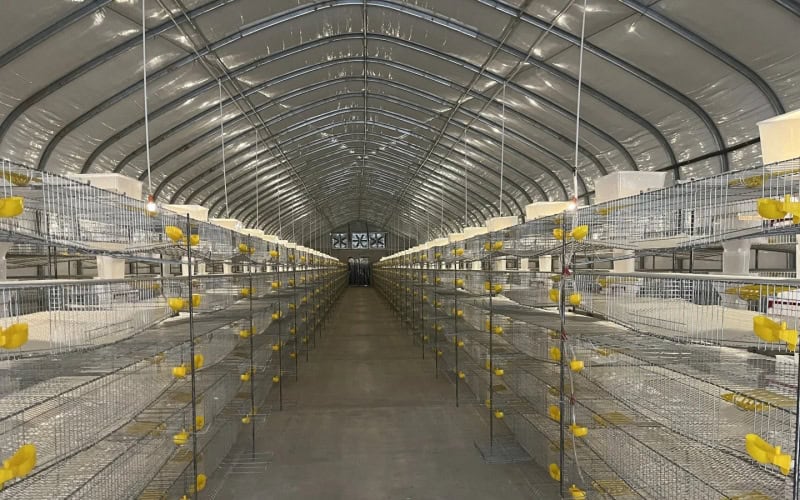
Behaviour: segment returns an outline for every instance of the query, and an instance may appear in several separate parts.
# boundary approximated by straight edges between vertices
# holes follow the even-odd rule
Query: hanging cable
[[[218,79],[219,93],[219,102],[220,124],[221,151],[222,155],[223,182],[226,218],[230,218],[228,200],[227,178],[226,169],[225,149],[224,130],[223,100],[222,81]]]
[[[440,230],[443,236],[447,236],[446,235],[444,220],[444,198],[443,191],[444,177],[442,180],[442,184],[440,184]]]
[[[506,102],[506,83],[504,83],[502,91],[502,100],[501,104],[502,108],[501,139],[500,166],[500,176],[499,211],[500,218],[503,216],[503,192],[504,170],[504,154],[505,132],[505,128],[506,116],[505,112]]]
[[[573,176],[573,191],[572,208],[577,208],[578,198],[578,169],[579,155],[580,124],[581,108],[582,86],[582,76],[585,36],[586,14],[587,0],[584,0],[583,5],[582,20],[579,51],[579,64],[578,71],[577,94],[576,124],[575,141],[574,161]]]
[[[259,156],[258,146],[259,134],[256,128],[255,135],[256,133],[255,144],[255,158],[256,180],[256,228],[260,228],[260,210],[259,212],[260,204],[260,184],[259,171],[258,154]]]
[[[283,239],[281,209],[281,190],[279,187],[277,191],[278,195],[278,204],[279,234],[281,239]]]
[[[467,148],[467,143],[468,129],[465,125],[464,134],[464,210],[464,227],[468,227],[469,223],[468,218],[468,174],[467,163],[468,159]]]
[[[157,210],[152,188],[151,171],[150,145],[149,126],[148,92],[147,89],[147,64],[146,41],[146,0],[142,0],[142,60],[143,82],[144,108],[145,147],[146,155],[146,162],[148,189],[146,211],[154,214]]]

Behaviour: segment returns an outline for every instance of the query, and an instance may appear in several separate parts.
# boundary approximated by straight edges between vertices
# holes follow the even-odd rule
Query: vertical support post
[[[458,267],[454,261],[453,266],[453,275],[454,297],[454,346],[455,350],[454,359],[456,376],[455,379],[455,397],[456,407],[459,407],[459,391],[460,375],[459,364],[458,315],[458,288],[457,283]]]
[[[434,318],[433,322],[434,328],[434,347],[433,349],[435,365],[435,378],[438,378],[439,348],[438,350],[438,334],[440,317],[438,303],[438,293],[437,289],[438,275],[440,260],[436,258],[436,251],[433,250],[434,255],[433,264],[434,268],[433,291],[433,296]]]
[[[197,488],[198,467],[197,465],[197,409],[196,386],[195,345],[194,322],[193,287],[193,271],[192,266],[189,266],[188,275],[188,286],[189,332],[190,358],[189,362],[191,367],[190,375],[191,395],[191,419],[192,452],[192,469],[193,473],[192,482],[192,490],[196,498],[200,497]],[[191,263],[192,254],[190,238],[187,238],[186,245],[188,259]],[[191,230],[191,222],[187,213],[186,220],[186,234],[189,235]]]
[[[299,306],[298,302],[297,285],[297,257],[295,249],[292,249],[292,256],[291,260],[292,266],[292,281],[293,311],[293,321],[292,332],[294,332],[292,341],[293,345],[292,350],[294,354],[295,368],[295,381],[298,381],[299,363],[299,353],[297,341],[297,311]]]
[[[559,485],[560,497],[565,498],[564,482],[565,444],[565,425],[564,427],[566,409],[565,388],[566,365],[565,360],[566,356],[565,352],[566,336],[566,302],[565,298],[566,286],[566,279],[568,275],[568,264],[566,259],[567,251],[566,242],[567,238],[563,236],[561,248],[561,263],[562,271],[559,286],[560,351],[559,399],[559,466],[560,474]],[[566,227],[567,213],[565,212],[563,218],[564,230],[564,234],[567,234]]]
[[[490,235],[488,241],[489,250],[485,258],[485,263],[487,268],[489,303],[489,323],[488,327],[489,339],[488,347],[489,365],[489,440],[490,451],[493,447],[494,413],[493,395],[494,391],[493,386],[493,374],[494,370],[493,355],[493,285],[492,264],[491,251],[493,242]]]
[[[250,293],[248,294],[249,300],[249,357],[250,355],[249,364],[250,398],[251,438],[251,457],[255,458],[255,424],[252,420],[255,416],[255,403],[254,384],[255,380],[254,353],[254,333],[253,298],[253,266],[249,266],[248,280]],[[252,247],[251,237],[248,235],[248,247]]]

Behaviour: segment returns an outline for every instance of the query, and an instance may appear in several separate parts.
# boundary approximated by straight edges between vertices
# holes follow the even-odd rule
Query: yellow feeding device
[[[250,380],[251,376],[250,372],[246,372],[240,375],[240,379],[242,382],[246,382]]]
[[[560,481],[561,478],[561,474],[560,469],[558,465],[554,463],[551,463],[548,468],[548,471],[551,478],[555,481]]]
[[[586,491],[582,490],[575,485],[573,484],[569,489],[569,491],[573,500],[585,500],[586,498]]]
[[[500,410],[496,410],[494,413],[495,418],[499,420],[504,418],[504,412]]]
[[[9,458],[3,461],[3,466],[0,470],[0,484],[13,478],[20,478],[26,476],[35,468],[37,460],[37,449],[35,445],[31,444],[24,444]]]
[[[588,225],[583,225],[575,227],[570,233],[570,236],[577,241],[585,239],[589,232],[589,228]]]
[[[462,289],[465,283],[463,279],[459,278],[456,278],[454,282],[455,286]]]
[[[759,436],[755,434],[747,434],[745,437],[745,444],[748,454],[756,461],[762,464],[769,465],[773,465],[779,468],[784,475],[789,475],[792,460],[790,455],[782,453],[780,447],[773,446],[764,440]]]
[[[189,437],[189,433],[185,430],[182,430],[182,431],[178,433],[173,436],[173,443],[178,446],[181,446],[187,443]]]
[[[200,241],[200,235],[198,234],[191,234],[189,238],[189,243],[191,246],[195,246],[199,245]]]
[[[239,337],[243,339],[246,339],[250,337],[251,333],[251,331],[247,329],[243,330],[240,330],[239,333]]]
[[[281,285],[279,281],[274,281],[271,283],[271,287],[274,291],[275,290],[279,289]]]
[[[579,306],[581,303],[582,297],[580,293],[575,292],[575,293],[570,294],[569,299],[569,303],[573,306]]]
[[[273,383],[279,383],[280,381],[280,376],[276,375],[275,374],[272,378]]]
[[[550,301],[555,303],[559,302],[560,294],[559,290],[555,289],[550,289],[548,293],[548,298],[549,296]]]
[[[555,239],[561,242],[564,238],[564,230],[561,228],[555,228],[552,233]]]
[[[561,352],[559,348],[555,347],[551,347],[549,350],[549,357],[552,361],[559,362],[561,359]]]
[[[238,246],[239,251],[242,253],[249,253],[249,249],[248,245],[244,243],[240,243]]]
[[[165,226],[165,233],[167,237],[171,240],[176,243],[184,239],[183,231],[179,228],[175,226]]]
[[[240,294],[242,297],[247,298],[251,296],[254,293],[252,288],[242,288],[240,292]]]
[[[558,422],[560,422],[560,418],[561,416],[559,407],[555,405],[550,405],[548,409],[548,415],[551,420]]]
[[[187,302],[183,298],[178,297],[174,298],[168,298],[168,304],[169,308],[174,312],[172,313],[177,313],[185,308]]]
[[[461,379],[465,379],[465,372],[461,371],[458,371],[458,378]]]
[[[575,437],[583,437],[587,435],[588,433],[588,428],[586,427],[579,426],[576,424],[571,424],[570,426],[570,430]]]
[[[798,341],[798,331],[794,329],[788,329],[786,322],[778,322],[770,319],[765,316],[760,315],[753,317],[753,328],[754,332],[758,337],[766,342],[785,342],[789,351],[793,352],[796,350]]]
[[[570,361],[570,369],[574,372],[581,372],[584,368],[584,362],[576,359],[574,359]]]
[[[199,294],[193,294],[192,297],[192,306],[194,307],[198,307],[201,305],[202,301],[202,296]]]
[[[16,323],[5,329],[0,327],[0,347],[7,349],[16,349],[27,343],[29,336],[29,328],[28,323]]]

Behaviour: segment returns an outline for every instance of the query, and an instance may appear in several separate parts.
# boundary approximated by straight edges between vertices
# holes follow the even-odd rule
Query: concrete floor
[[[436,381],[431,359],[422,360],[419,352],[390,309],[373,288],[349,288],[339,302],[323,338],[319,340],[308,363],[301,361],[298,380],[283,387],[287,409],[273,412],[264,423],[256,424],[256,451],[260,465],[236,468],[247,473],[226,473],[223,466],[208,483],[219,485],[217,498],[254,499],[479,499],[501,498],[505,500],[537,498],[537,485],[551,480],[534,464],[485,464],[473,442],[486,437],[487,428],[475,403],[454,407],[454,386],[441,377]],[[250,430],[245,428],[233,450],[250,449]]]

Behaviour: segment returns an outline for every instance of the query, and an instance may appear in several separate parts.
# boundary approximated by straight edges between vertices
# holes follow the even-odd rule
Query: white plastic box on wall
[[[208,221],[216,225],[239,232],[242,232],[243,225],[240,221],[236,219],[218,218],[212,218]]]
[[[187,215],[191,218],[203,222],[208,222],[208,209],[200,205],[188,204],[190,205],[172,204],[166,204],[161,207],[169,211],[183,216]]]
[[[529,221],[561,213],[568,209],[570,201],[557,201],[555,202],[536,202],[528,204],[525,208],[526,212],[526,216],[525,220]]]
[[[87,174],[67,174],[68,177],[79,182],[87,183],[94,187],[125,195],[131,198],[139,200],[143,200],[142,182],[124,175],[115,173],[89,173]]]
[[[518,216],[507,216],[503,217],[496,217],[487,219],[485,224],[486,228],[489,232],[499,231],[518,224],[519,220]]]
[[[758,123],[763,161],[765,165],[793,159],[800,157],[800,109],[762,121]]]
[[[652,190],[668,187],[667,173],[663,172],[627,172],[614,172],[595,180],[595,203],[601,203],[635,195]]]

